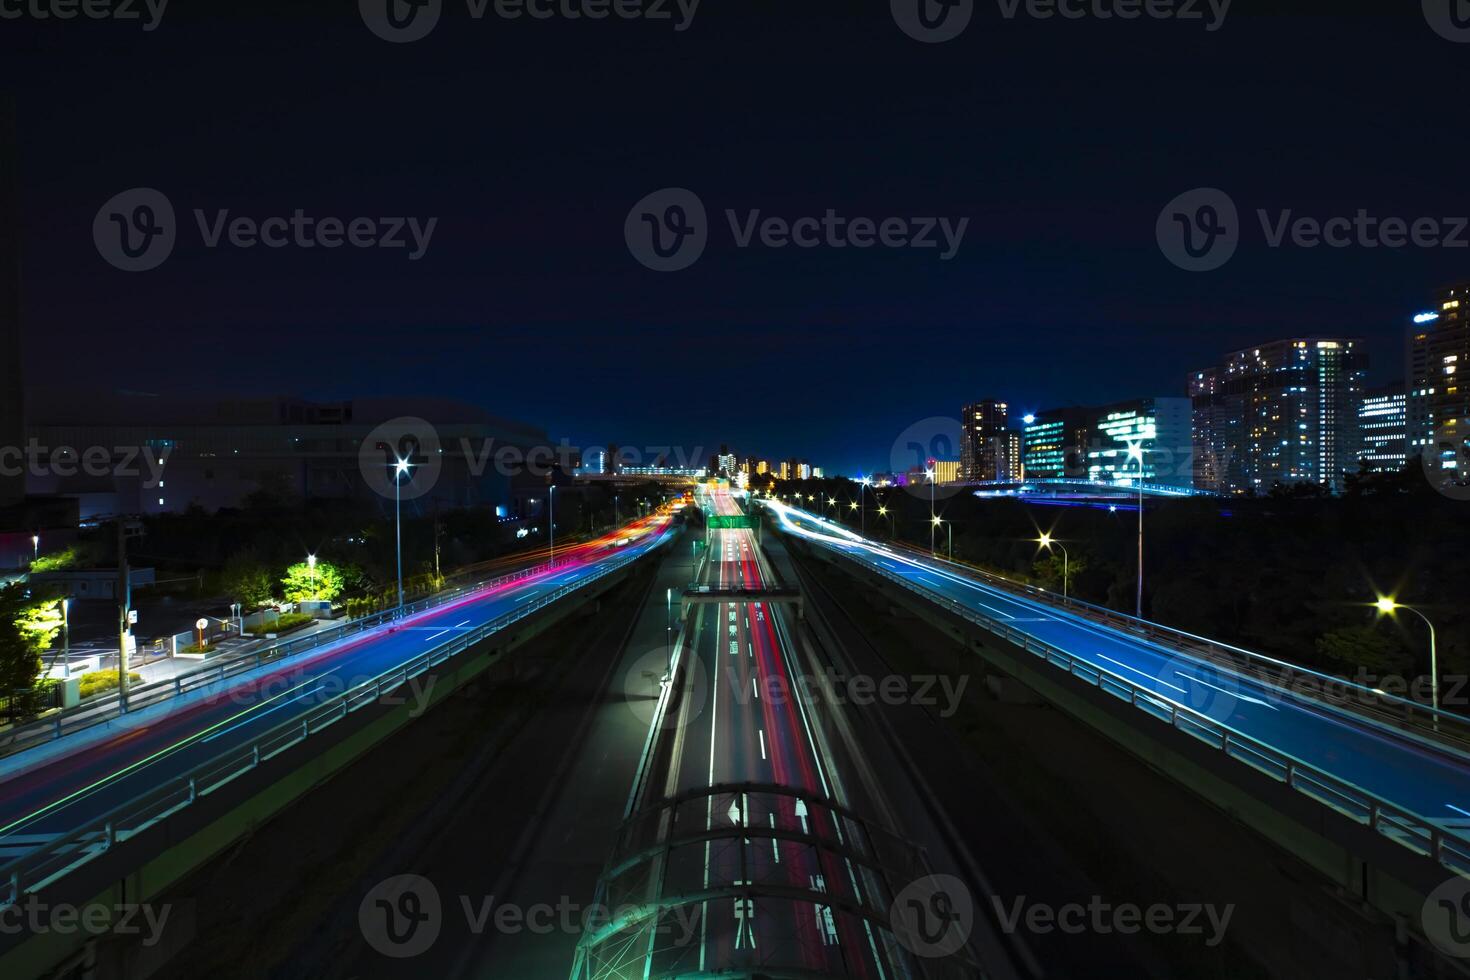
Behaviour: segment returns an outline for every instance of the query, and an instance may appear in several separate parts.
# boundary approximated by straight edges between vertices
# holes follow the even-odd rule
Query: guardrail
[[[1289,786],[1420,855],[1426,856],[1453,872],[1470,879],[1470,841],[1448,835],[1426,818],[1401,808],[1348,781],[1328,773],[1190,709],[1173,702],[1125,678],[1073,656],[944,595],[876,565],[858,561],[859,565],[979,626],[1051,664],[1083,680],[1270,777]]]
[[[980,578],[992,586],[1030,600],[1056,606],[1151,643],[1165,642],[1197,658],[1208,660],[1281,693],[1321,701],[1393,729],[1396,734],[1413,736],[1432,746],[1464,753],[1470,752],[1470,720],[1464,716],[1213,639],[1163,625],[997,575],[982,568],[929,555],[923,549],[898,542],[899,549]]]
[[[476,629],[449,640],[323,702],[251,739],[248,743],[227,750],[98,817],[92,819],[0,868],[0,907],[18,902],[22,894],[39,890],[155,824],[366,705],[510,625],[615,572],[653,552],[649,551],[620,555],[586,577],[515,608]]]
[[[375,628],[393,620],[410,616],[466,597],[478,592],[540,575],[571,563],[571,558],[541,564],[509,574],[435,594],[399,609],[383,610],[290,640],[281,640],[253,651],[219,656],[213,662],[168,678],[129,686],[128,712],[122,712],[119,694],[102,695],[48,717],[0,731],[0,758],[55,740],[198,689]]]

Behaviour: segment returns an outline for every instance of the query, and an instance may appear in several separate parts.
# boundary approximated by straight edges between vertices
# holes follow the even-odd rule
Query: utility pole
[[[440,564],[440,532],[438,499],[436,496],[433,500],[434,532],[435,589],[437,589],[442,579]]]

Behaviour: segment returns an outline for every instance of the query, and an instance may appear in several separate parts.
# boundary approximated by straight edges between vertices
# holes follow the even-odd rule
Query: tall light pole
[[[1063,596],[1065,600],[1068,596],[1068,578],[1069,556],[1067,550],[1064,545],[1052,538],[1050,534],[1044,532],[1037,540],[1040,545],[1050,551],[1053,546],[1061,549],[1064,557],[1063,582]]]
[[[1438,730],[1439,690],[1439,680],[1437,662],[1436,634],[1434,625],[1425,614],[1415,607],[1398,603],[1391,597],[1380,596],[1374,605],[1381,614],[1391,615],[1398,610],[1406,610],[1412,612],[1424,621],[1429,630],[1430,652],[1431,696],[1432,706],[1436,713],[1434,721],[1436,730]]]
[[[948,558],[952,562],[952,522],[945,521],[936,515],[931,518],[931,555],[938,555],[933,546],[934,535],[937,529],[941,524],[946,526],[948,537]]]
[[[69,638],[69,597],[63,597],[60,602],[63,616],[63,638],[64,648],[63,652],[64,664],[64,676],[70,677]]]
[[[39,534],[33,534],[32,538],[33,546],[33,562],[38,559],[39,551],[39,541],[40,539]]]
[[[1137,550],[1136,618],[1142,619],[1144,543],[1144,453],[1141,440],[1129,443],[1128,455],[1138,461],[1139,468],[1138,477],[1138,515]]]
[[[935,471],[932,465],[926,469],[925,474],[928,479],[931,490],[931,555],[935,554],[935,531],[937,524],[935,510],[935,496],[934,483]]]
[[[671,612],[672,600],[672,587],[666,588],[666,661],[671,661],[672,627],[672,616]]]
[[[407,460],[399,458],[394,465],[395,503],[395,529],[397,564],[398,609],[402,610],[404,603],[404,595],[401,540],[401,477],[409,472],[411,465]]]
[[[860,511],[860,533],[865,537],[865,504],[863,500],[864,491],[869,484],[870,478],[866,476],[861,478],[860,487],[860,503],[859,507]]]
[[[316,571],[317,559],[314,554],[308,554],[307,559],[308,568],[309,568],[313,602],[317,599],[319,592],[316,582]]]
[[[554,493],[556,486],[552,484],[549,490],[548,500],[549,504],[549,539],[550,561],[554,562],[555,553],[554,546]]]

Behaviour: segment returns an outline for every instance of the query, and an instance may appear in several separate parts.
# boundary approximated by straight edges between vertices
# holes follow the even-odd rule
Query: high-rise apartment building
[[[1407,399],[1403,384],[1394,384],[1366,392],[1359,405],[1358,420],[1360,434],[1359,463],[1375,469],[1387,471],[1401,471],[1408,459],[1407,420]]]
[[[1020,462],[1020,440],[1016,433],[1010,432],[1008,424],[1008,405],[992,399],[963,406],[962,413],[960,474],[965,481],[1004,481],[1019,478]]]
[[[1347,472],[1356,471],[1359,442],[1357,423],[1367,359],[1360,340],[1341,338],[1289,338],[1228,354],[1219,366],[1194,373],[1190,378],[1197,484],[1200,488],[1232,493],[1266,493],[1276,484],[1315,483],[1340,492]]]
[[[1461,482],[1467,478],[1460,464],[1469,457],[1466,446],[1470,444],[1470,387],[1462,370],[1470,374],[1470,284],[1461,284],[1440,290],[1432,312],[1438,314],[1423,343],[1423,364],[1424,384],[1420,404],[1426,406],[1431,430],[1426,442],[1428,450],[1440,459],[1439,468]]]

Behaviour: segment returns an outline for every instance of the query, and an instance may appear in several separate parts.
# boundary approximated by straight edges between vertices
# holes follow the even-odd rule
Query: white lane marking
[[[1198,678],[1191,677],[1176,670],[1176,675],[1187,678],[1192,681],[1237,699],[1268,707],[1272,710],[1278,710],[1275,705],[1237,691],[1231,691],[1209,683]]]
[[[761,753],[763,761],[767,759],[766,748],[763,729],[758,732],[759,736]]]
[[[430,642],[437,638],[446,634],[452,629],[452,627],[444,629],[425,638],[425,642]]]
[[[759,698],[757,679],[752,675],[752,685],[753,695],[755,699]]]
[[[1124,663],[1102,654],[1096,654],[1100,659],[1109,661],[1124,669],[1132,672],[1178,691],[1181,693],[1187,693],[1186,689],[1170,683]]]
[[[771,839],[773,849],[774,863],[780,864],[779,843],[778,839],[773,836]],[[770,825],[773,830],[775,829],[775,814],[771,812],[768,816]]]

